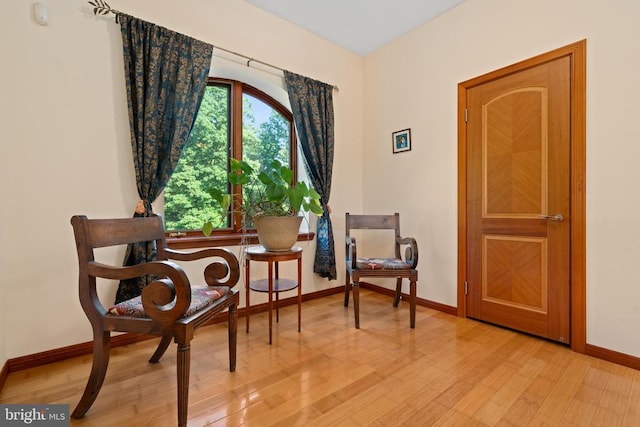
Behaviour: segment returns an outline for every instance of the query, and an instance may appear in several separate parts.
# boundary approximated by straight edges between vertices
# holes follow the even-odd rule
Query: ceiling
[[[383,46],[464,1],[463,0],[301,0],[245,0],[262,9],[286,20],[350,51],[359,55],[364,56]]]

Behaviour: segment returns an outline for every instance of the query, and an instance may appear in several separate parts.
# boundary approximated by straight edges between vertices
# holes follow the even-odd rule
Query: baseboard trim
[[[585,344],[585,354],[591,356],[611,362],[638,370],[640,370],[640,358],[634,356],[608,349],[589,344]]]
[[[3,389],[9,373],[8,361],[3,364],[2,369],[0,369],[0,395]]]
[[[429,300],[420,298],[416,298],[416,304],[422,306],[453,315],[457,315],[457,308],[455,307]],[[360,282],[360,287],[363,289],[367,289],[375,292],[393,297],[395,296],[395,290],[386,288],[366,282]],[[409,300],[409,295],[402,292],[401,297],[404,300]]]
[[[93,350],[93,342],[91,341],[46,351],[10,359],[5,363],[0,373],[0,393],[10,372],[11,373],[60,361],[80,356],[91,354]],[[158,336],[138,334],[127,333],[119,335],[112,336],[110,340],[110,344],[112,348],[131,344],[150,339],[156,338]],[[343,286],[336,287],[302,295],[303,302],[328,296],[334,294],[343,292]],[[223,322],[228,319],[228,314],[226,312],[218,314],[206,323],[213,324]],[[251,314],[263,312],[268,310],[268,304],[264,303],[251,306]],[[279,300],[280,307],[297,304],[297,297],[292,297]],[[242,308],[238,310],[238,315],[242,317],[246,315],[246,308]]]
[[[46,351],[7,360],[8,372],[10,373],[44,365],[84,355],[91,354],[93,349],[93,342],[91,341]],[[126,345],[154,338],[156,336],[126,333],[110,337],[110,344],[112,348]]]
[[[14,372],[93,353],[93,342],[82,343],[7,360],[0,371],[0,394],[3,389],[9,374]],[[586,343],[585,354],[617,364],[640,370],[640,358]],[[149,335],[133,334],[128,333],[111,337],[111,347],[113,348],[139,342],[157,337]],[[417,298],[417,304],[426,307],[456,316],[458,308],[425,299]],[[308,301],[344,292],[343,285],[302,295],[303,301]],[[396,294],[394,290],[365,282],[360,282],[361,288],[392,297]],[[268,310],[268,303],[251,306],[251,315]],[[279,301],[281,307],[297,304],[297,297],[290,297]],[[212,324],[226,321],[227,313],[220,313],[207,323]],[[238,315],[242,317],[246,315],[246,308],[238,309]],[[402,294],[402,299],[408,299],[408,294]]]
[[[340,286],[332,288],[314,292],[302,295],[302,301],[304,302],[321,298],[338,293],[343,293],[344,287]],[[251,315],[260,313],[268,311],[268,303],[261,303],[263,304],[251,305],[251,309],[250,313]],[[293,296],[295,297],[290,297],[279,300],[279,307],[283,307],[297,304],[297,296]],[[239,309],[239,316],[246,316],[246,308]]]

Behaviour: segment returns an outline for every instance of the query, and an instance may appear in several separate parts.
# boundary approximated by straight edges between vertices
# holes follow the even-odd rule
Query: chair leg
[[[105,378],[109,361],[110,349],[110,331],[94,332],[93,351],[93,360],[91,372],[84,392],[79,402],[70,417],[77,419],[83,417],[90,408],[99,394]]]
[[[179,343],[177,353],[177,384],[178,412],[178,427],[185,427],[187,424],[188,403],[189,385],[190,363],[190,344]]]
[[[360,329],[359,316],[359,283],[354,281],[353,286],[353,297],[354,307],[355,321],[355,325],[356,329]]]
[[[164,354],[171,343],[173,337],[171,336],[163,336],[157,348],[154,353],[149,360],[149,363],[158,363],[163,355]]]
[[[237,341],[237,310],[235,306],[231,306],[228,311],[229,319],[228,338],[229,352],[229,356],[230,372],[235,372],[236,368]]]
[[[344,307],[348,307],[349,303],[349,296],[351,284],[351,278],[348,272],[346,274],[345,283]]]
[[[395,295],[393,305],[394,307],[398,307],[400,300],[401,296],[401,292],[402,278],[397,278],[397,281]]]
[[[410,285],[410,327],[415,329],[416,313],[416,298],[417,300],[416,291],[416,282],[411,280]]]

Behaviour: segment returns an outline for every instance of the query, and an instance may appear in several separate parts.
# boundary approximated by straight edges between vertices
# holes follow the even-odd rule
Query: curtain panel
[[[300,144],[313,187],[321,196],[321,201],[323,212],[317,223],[317,243],[314,264],[314,271],[323,277],[333,280],[337,279],[335,256],[335,249],[333,233],[328,204],[330,198],[334,152],[334,133],[333,86],[284,70],[285,81]]]
[[[119,14],[117,18],[121,29],[131,140],[137,188],[140,199],[134,216],[148,216],[153,213],[151,203],[160,195],[175,169],[181,152],[190,132],[206,88],[213,49],[212,45],[125,14]],[[125,266],[153,260],[157,253],[152,241],[128,246],[124,261]],[[121,282],[116,297],[116,303],[140,295],[141,291],[154,278],[146,277],[135,280]]]

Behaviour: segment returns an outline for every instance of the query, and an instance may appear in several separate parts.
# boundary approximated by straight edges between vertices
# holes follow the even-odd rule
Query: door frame
[[[571,59],[570,89],[571,93],[570,106],[570,166],[571,170],[570,177],[570,282],[570,310],[571,350],[585,354],[586,340],[586,152],[586,39],[579,41],[471,79],[458,84],[458,245],[457,316],[466,318],[467,306],[465,290],[467,259],[467,222],[466,207],[467,193],[466,178],[467,170],[466,105],[467,91],[471,88],[541,64],[567,56]]]

